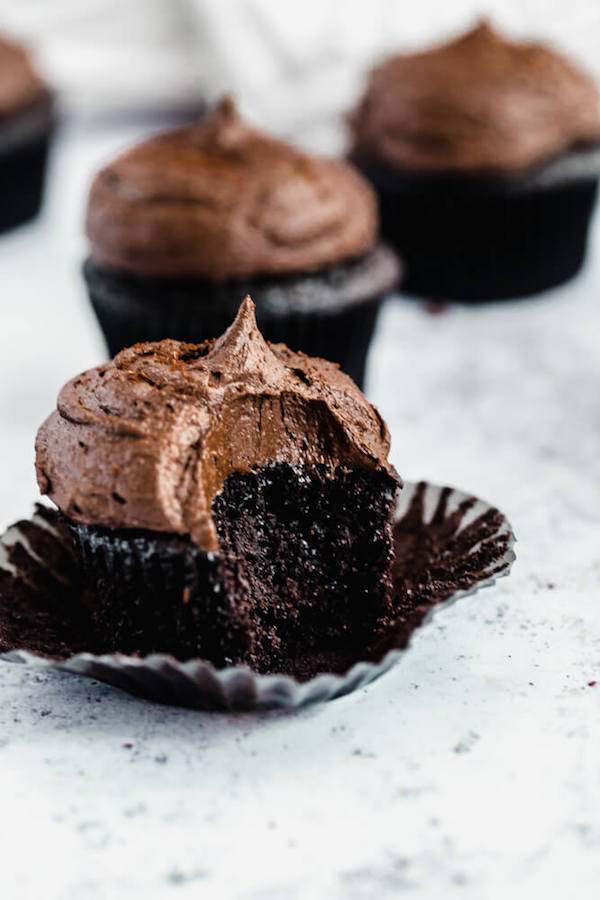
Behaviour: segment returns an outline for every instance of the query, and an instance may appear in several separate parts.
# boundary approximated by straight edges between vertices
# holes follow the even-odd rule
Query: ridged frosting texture
[[[48,94],[47,88],[36,72],[24,47],[3,37],[0,37],[0,117],[17,113],[31,105]]]
[[[555,51],[539,43],[509,41],[484,22],[457,39],[417,54],[395,56],[373,70],[363,100],[353,117],[354,157],[379,159],[399,169],[426,171],[450,170],[514,172],[528,168],[578,144],[600,139],[599,93],[592,79]]]
[[[218,281],[254,276],[312,271],[362,254],[374,246],[377,229],[376,201],[368,183],[345,161],[309,156],[285,143],[270,138],[244,125],[229,98],[201,123],[157,136],[131,149],[98,173],[91,187],[87,212],[87,232],[94,260],[111,268],[145,275],[198,277]]]
[[[356,466],[388,470],[389,433],[383,420],[352,381],[333,364],[290,351],[285,345],[268,345],[257,328],[252,300],[246,297],[233,324],[220,339],[196,346],[171,340],[136,345],[121,352],[111,362],[87,371],[67,383],[60,393],[56,409],[39,430],[36,442],[36,468],[39,486],[69,518],[85,523],[117,528],[138,528],[189,535],[205,551],[219,549],[210,507],[231,472],[250,472],[277,460],[296,465]]]

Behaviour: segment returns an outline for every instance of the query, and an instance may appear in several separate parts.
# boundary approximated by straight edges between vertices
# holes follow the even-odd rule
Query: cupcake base
[[[141,341],[155,341],[167,338],[199,343],[223,333],[234,318],[242,298],[249,293],[255,302],[258,326],[267,340],[285,343],[292,349],[339,363],[359,386],[363,385],[368,350],[382,298],[397,285],[399,274],[399,264],[394,254],[386,247],[380,246],[362,258],[315,273],[290,277],[237,280],[219,284],[197,279],[184,279],[140,277],[114,272],[88,259],[84,265],[84,274],[92,304],[112,356],[125,347]]]
[[[395,173],[377,163],[357,164],[375,185],[379,197],[382,228],[385,237],[401,254],[407,269],[402,291],[429,298],[448,300],[478,301],[513,298],[534,294],[566,282],[580,270],[585,257],[589,223],[597,194],[598,174],[596,161],[587,168],[579,166],[574,177],[567,167],[554,164],[518,178],[446,175],[412,175]]]
[[[98,642],[107,651],[118,650],[144,655],[161,650],[181,659],[203,656],[219,666],[245,662],[258,671],[299,671],[299,661],[309,653],[322,658],[327,669],[334,671],[346,669],[364,644],[373,642],[391,619],[389,567],[392,553],[391,516],[397,485],[388,473],[355,469],[297,468],[279,462],[249,474],[231,474],[212,507],[221,547],[218,553],[205,553],[186,537],[142,531],[109,529],[69,522],[76,552],[90,592],[92,616]]]
[[[393,576],[393,605],[398,614],[374,645],[363,645],[344,674],[332,674],[325,661],[308,656],[302,663],[303,680],[284,674],[261,675],[245,667],[216,668],[202,658],[181,662],[162,653],[143,658],[119,653],[103,653],[95,646],[91,626],[73,613],[78,607],[87,612],[87,602],[78,573],[67,528],[57,512],[39,505],[32,519],[19,522],[0,538],[0,652],[5,660],[61,669],[103,681],[148,700],[199,709],[241,710],[294,709],[311,703],[335,699],[363,687],[387,672],[402,656],[415,630],[427,622],[437,608],[493,583],[495,579],[508,573],[514,558],[512,528],[498,510],[462,492],[421,482],[406,485],[400,494],[394,527],[395,561]],[[72,598],[71,615],[66,612],[65,597]]]
[[[0,205],[0,232],[6,231],[36,217],[41,207],[48,154],[52,131],[51,110],[50,101],[44,101],[35,107],[4,123],[0,130],[0,194],[2,198]]]

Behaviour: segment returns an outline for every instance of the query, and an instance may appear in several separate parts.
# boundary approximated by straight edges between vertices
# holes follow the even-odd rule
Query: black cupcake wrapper
[[[180,655],[206,656],[224,665],[221,640],[235,641],[235,635],[230,634],[231,628],[224,624],[219,628],[222,616],[226,611],[221,569],[217,555],[203,552],[188,540],[172,535],[161,535],[146,531],[121,533],[68,521],[68,526],[79,563],[87,583],[94,585],[93,594],[102,598],[102,603],[94,602],[91,606],[91,619],[94,630],[105,648],[116,646],[124,652],[136,652],[140,647],[161,646],[172,648],[175,654],[180,647]]]
[[[20,145],[12,145],[3,151],[0,143],[0,233],[29,221],[37,216],[42,202],[47,159],[52,133],[48,131],[40,135],[30,137]]]
[[[406,273],[402,287],[406,293],[443,300],[477,301],[513,298],[535,294],[563,283],[578,273],[585,259],[590,219],[596,201],[599,169],[598,150],[585,155],[574,153],[534,172],[511,178],[449,175],[414,175],[395,173],[374,161],[357,161],[364,174],[373,182],[379,197],[382,233],[403,257]]]
[[[83,267],[90,299],[112,356],[124,347],[142,341],[153,341],[170,338],[196,343],[218,336],[230,325],[244,296],[249,293],[255,302],[258,326],[267,340],[285,343],[292,349],[337,362],[362,388],[368,351],[382,298],[397,285],[400,269],[396,257],[389,249],[380,246],[362,259],[310,275],[277,279],[270,278],[234,281],[219,285],[192,279],[164,279],[135,277],[111,272],[88,259]]]
[[[169,704],[209,710],[241,710],[292,709],[346,695],[380,677],[401,659],[415,630],[426,623],[438,608],[492,584],[499,577],[508,573],[514,560],[514,535],[505,517],[493,506],[455,489],[422,483],[404,485],[396,512],[394,580],[398,618],[377,646],[365,647],[361,658],[342,675],[325,672],[303,682],[285,674],[261,675],[243,666],[216,668],[204,659],[181,662],[161,653],[142,658],[117,653],[97,655],[90,644],[91,628],[86,623],[87,607],[68,531],[58,513],[40,506],[32,519],[19,522],[0,539],[0,653],[9,661],[53,667],[99,679],[145,699]]]

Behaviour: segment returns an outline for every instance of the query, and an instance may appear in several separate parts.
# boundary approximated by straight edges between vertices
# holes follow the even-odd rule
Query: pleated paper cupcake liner
[[[395,547],[394,584],[397,620],[377,646],[365,647],[363,656],[342,675],[325,672],[304,682],[282,674],[259,674],[242,665],[218,669],[203,659],[180,661],[167,654],[156,653],[143,658],[117,653],[103,653],[90,629],[85,592],[81,588],[69,533],[57,512],[38,505],[32,519],[17,522],[0,538],[0,653],[5,660],[60,669],[100,680],[144,699],[172,705],[209,710],[241,710],[293,709],[346,695],[374,681],[390,669],[403,655],[415,630],[428,622],[435,611],[466,595],[493,584],[499,576],[507,574],[515,558],[513,532],[506,518],[496,508],[459,490],[424,483],[406,484],[399,499],[394,530]]]

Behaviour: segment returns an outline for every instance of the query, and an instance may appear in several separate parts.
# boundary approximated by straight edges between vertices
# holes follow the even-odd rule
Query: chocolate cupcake
[[[338,362],[360,385],[363,381],[366,357],[381,299],[397,282],[400,268],[393,252],[377,243],[376,197],[368,183],[346,162],[312,157],[247,127],[238,117],[231,101],[226,100],[202,123],[157,136],[133,148],[100,172],[92,183],[87,214],[87,231],[92,253],[83,267],[90,297],[112,354],[135,342],[168,338],[197,342],[219,335],[233,319],[241,296],[250,292],[256,302],[258,324],[267,339]]]
[[[171,340],[140,344],[119,353],[112,362],[88,371],[69,382],[60,393],[57,409],[40,428],[36,444],[37,474],[41,492],[50,496],[68,523],[85,577],[100,650],[145,654],[161,650],[182,659],[200,656],[217,664],[246,663],[259,671],[344,670],[385,632],[393,618],[391,593],[392,519],[399,480],[388,460],[389,435],[383,420],[350,379],[333,364],[265,342],[256,325],[253,302],[246,298],[233,324],[222,337],[196,346]]]
[[[0,37],[0,197],[0,231],[4,231],[28,221],[36,216],[41,204],[47,157],[53,127],[52,98],[47,87],[35,71],[27,53],[22,46]]]
[[[456,40],[423,52],[393,57],[372,71],[366,92],[352,120],[353,140],[352,158],[378,189],[383,233],[400,250],[406,265],[405,291],[430,297],[471,300],[515,297],[534,293],[566,281],[578,271],[584,259],[590,216],[596,199],[600,152],[599,94],[592,80],[560,55],[542,44],[509,42],[484,22]]]

